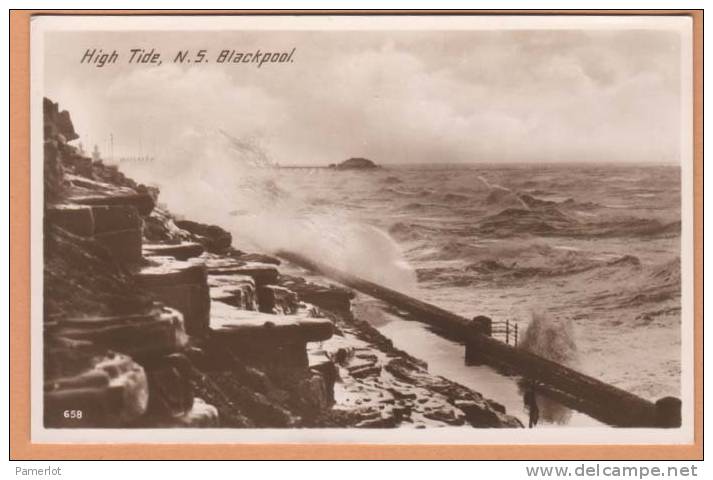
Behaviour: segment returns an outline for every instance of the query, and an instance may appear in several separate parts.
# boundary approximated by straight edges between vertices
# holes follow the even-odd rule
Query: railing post
[[[517,348],[518,342],[518,325],[516,322],[515,326],[514,335],[514,346],[516,346]]]
[[[506,341],[505,343],[509,345],[510,333],[510,328],[509,319],[506,319]]]
[[[481,335],[490,337],[492,334],[492,320],[488,317],[480,315],[473,318],[468,327],[469,330],[476,332]],[[484,360],[477,346],[471,342],[466,341],[465,356],[465,365],[480,365],[484,364]]]

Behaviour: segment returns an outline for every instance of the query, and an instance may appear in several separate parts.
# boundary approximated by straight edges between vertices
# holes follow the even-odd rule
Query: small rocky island
[[[360,157],[352,157],[338,164],[330,164],[329,168],[340,170],[368,170],[380,168],[380,167],[372,161],[368,159]]]
[[[321,278],[305,280],[305,272],[284,259],[238,249],[241,240],[222,228],[176,217],[159,200],[159,191],[124,176],[116,167],[85,155],[68,141],[78,138],[68,113],[46,98],[44,102],[44,369],[44,423],[47,428],[217,427],[232,428],[371,428],[469,426],[484,428],[523,427],[517,418],[507,415],[503,406],[466,387],[429,372],[426,363],[397,348],[351,308],[355,292]],[[375,168],[367,159],[349,159],[338,168]]]

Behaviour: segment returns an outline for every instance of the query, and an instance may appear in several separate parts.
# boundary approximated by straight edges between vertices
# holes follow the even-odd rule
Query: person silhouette
[[[529,414],[529,428],[532,428],[537,425],[539,418],[539,408],[537,403],[536,386],[534,382],[530,382],[526,388],[524,394],[523,401],[524,399],[524,404]]]

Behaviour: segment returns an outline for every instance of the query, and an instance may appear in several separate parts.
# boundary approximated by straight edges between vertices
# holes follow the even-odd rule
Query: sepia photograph
[[[33,442],[508,444],[691,444],[694,436],[693,153],[692,21],[686,16],[325,15],[155,16],[36,15],[31,20],[32,298],[31,432]]]

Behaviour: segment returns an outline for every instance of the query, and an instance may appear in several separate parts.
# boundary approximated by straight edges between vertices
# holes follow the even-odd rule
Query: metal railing
[[[491,336],[495,337],[499,337],[508,345],[518,346],[519,334],[518,324],[507,319],[503,321],[492,321]]]

